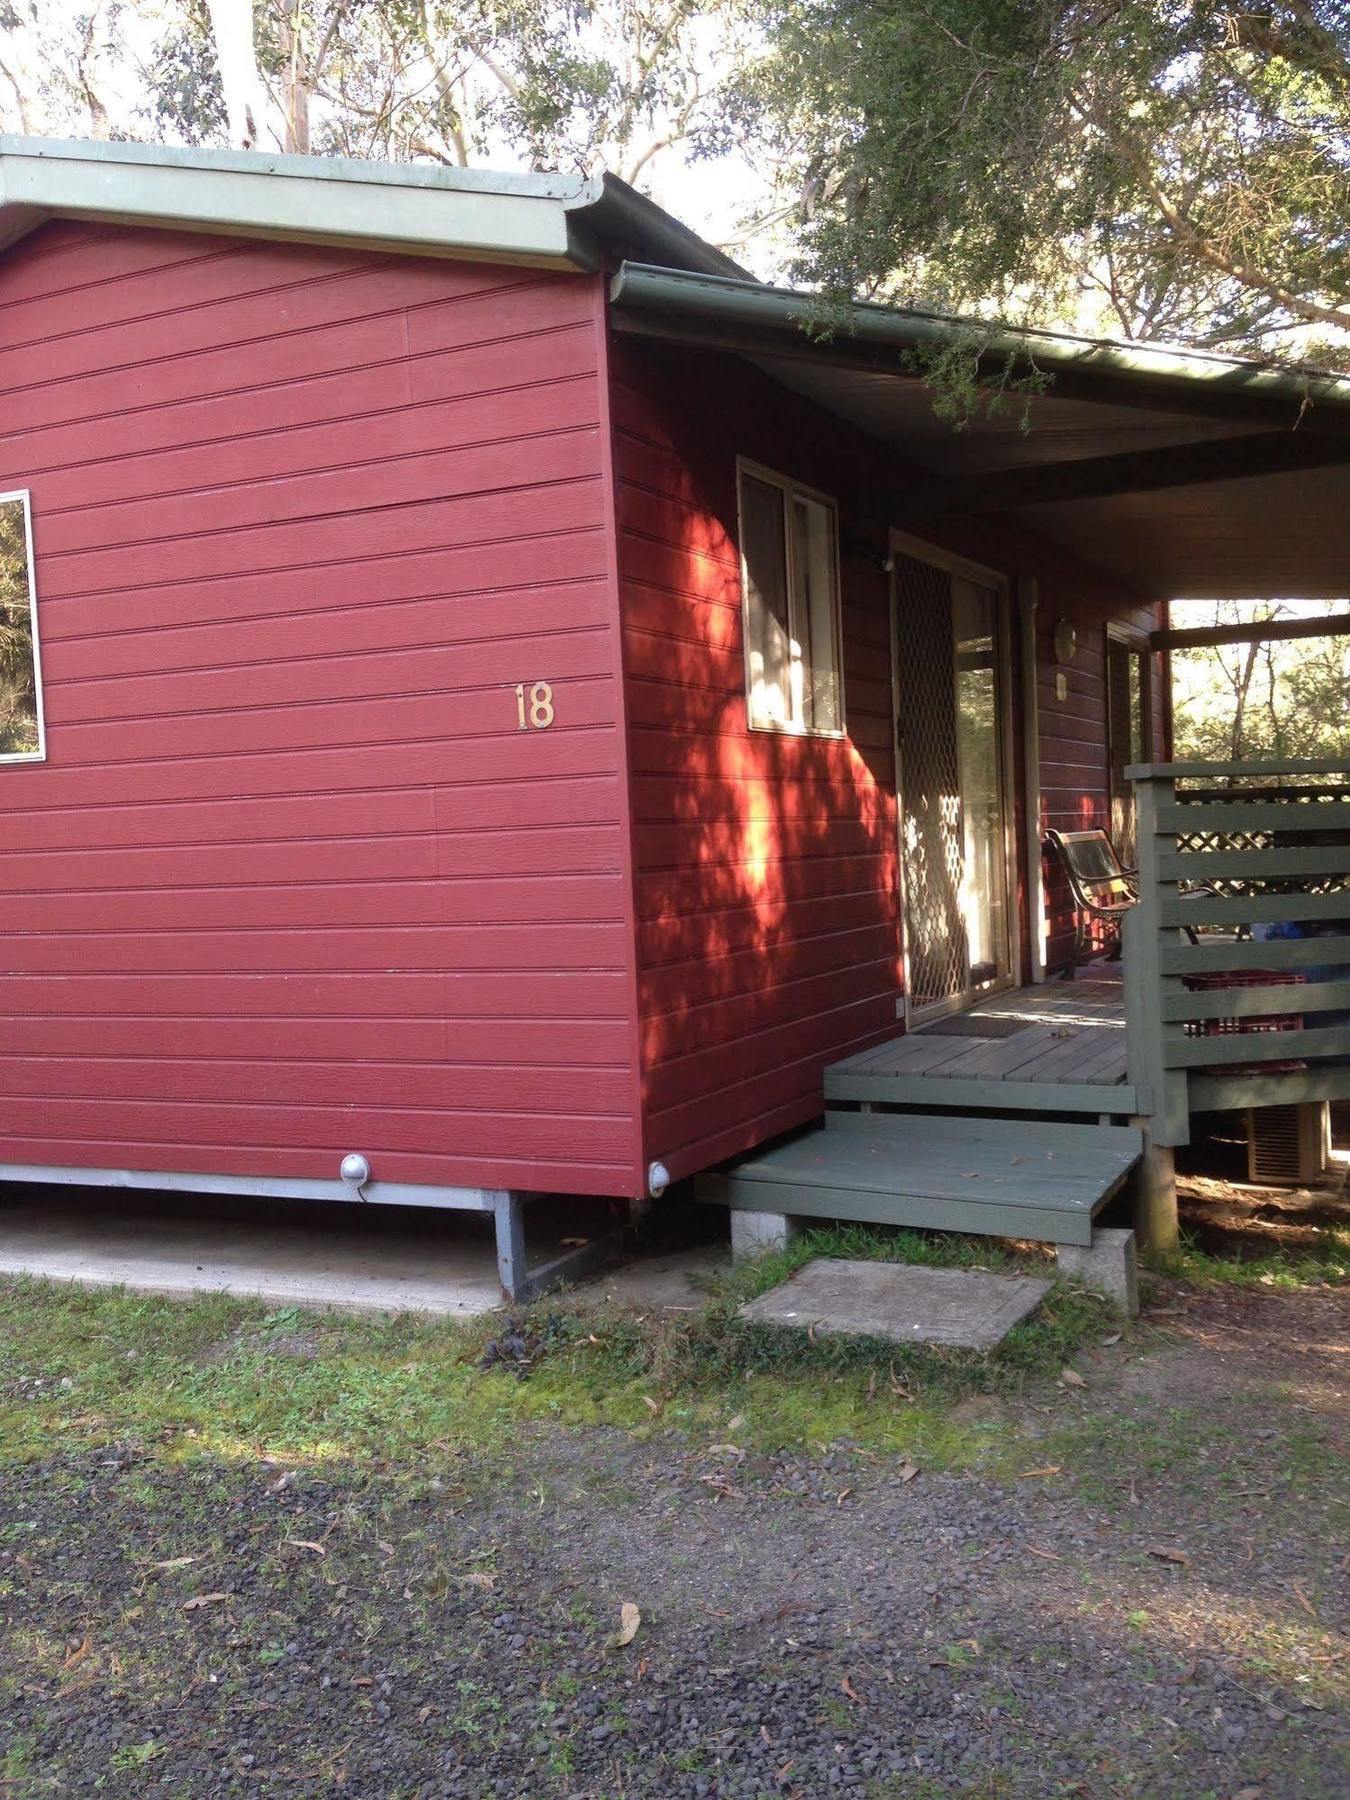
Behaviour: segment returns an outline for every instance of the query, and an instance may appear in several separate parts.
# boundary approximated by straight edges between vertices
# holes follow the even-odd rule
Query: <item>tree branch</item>
[[[1099,130],[1112,148],[1128,162],[1174,236],[1198,258],[1247,288],[1266,294],[1304,322],[1323,324],[1350,333],[1350,309],[1325,306],[1294,291],[1275,277],[1226,253],[1189,220],[1156,177],[1147,159],[1111,122],[1076,100],[1069,103],[1081,120]]]

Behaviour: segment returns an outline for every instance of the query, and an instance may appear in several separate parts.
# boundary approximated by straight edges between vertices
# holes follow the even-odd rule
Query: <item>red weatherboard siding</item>
[[[360,1148],[384,1180],[631,1193],[642,1186],[635,1075],[630,877],[606,436],[602,431],[600,282],[594,278],[137,231],[51,224],[0,261],[0,486],[32,489],[49,762],[3,767],[0,1161],[333,1178],[342,1151]],[[552,682],[558,722],[545,732],[518,730],[514,683]]]
[[[886,577],[853,554],[842,557],[847,739],[837,742],[746,730],[734,457],[739,453],[839,497],[843,530],[849,529],[848,491],[869,478],[860,440],[811,406],[737,362],[619,341],[612,345],[615,460],[634,830],[646,1150],[682,1176],[818,1113],[823,1063],[894,1030],[898,986],[892,745]]]

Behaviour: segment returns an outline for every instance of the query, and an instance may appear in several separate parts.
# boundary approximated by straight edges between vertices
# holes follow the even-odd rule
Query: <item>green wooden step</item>
[[[1125,1181],[1142,1151],[1142,1132],[1130,1127],[1041,1123],[1029,1120],[968,1120],[942,1115],[828,1114],[826,1124],[745,1158],[728,1169],[699,1178],[699,1198],[741,1209],[930,1229],[959,1231],[1081,1245],[1090,1243],[1094,1217]]]

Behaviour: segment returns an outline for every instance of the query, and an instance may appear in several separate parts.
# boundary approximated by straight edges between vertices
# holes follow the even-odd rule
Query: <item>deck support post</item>
[[[1179,1242],[1178,1210],[1174,1150],[1152,1140],[1147,1118],[1134,1121],[1144,1128],[1144,1147],[1135,1175],[1134,1197],[1136,1238],[1141,1249],[1154,1254],[1175,1251]]]
[[[734,1257],[752,1256],[784,1248],[797,1233],[799,1226],[796,1217],[781,1213],[734,1208],[730,1212],[731,1247]]]

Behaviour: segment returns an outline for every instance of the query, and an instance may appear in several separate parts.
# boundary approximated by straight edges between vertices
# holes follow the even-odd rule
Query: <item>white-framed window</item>
[[[45,754],[41,672],[36,605],[30,499],[27,491],[0,492],[0,763],[42,760]]]
[[[837,509],[834,500],[741,458],[738,462],[739,514],[748,717],[751,728],[835,736],[844,732],[842,681]]]

